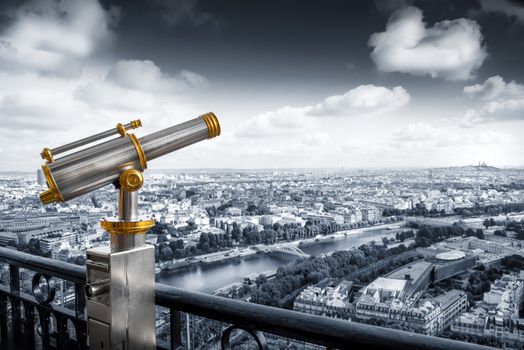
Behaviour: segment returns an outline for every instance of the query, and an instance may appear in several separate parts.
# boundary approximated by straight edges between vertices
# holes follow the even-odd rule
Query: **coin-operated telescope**
[[[127,131],[142,126],[139,119],[126,124],[117,124],[116,128],[53,149],[45,148],[40,155],[47,161],[42,167],[49,189],[40,194],[41,203],[64,202],[95,190],[109,184],[114,184],[118,191],[118,216],[101,220],[101,226],[110,234],[110,246],[86,250],[86,268],[87,276],[85,292],[87,303],[90,349],[155,349],[155,305],[154,294],[155,282],[154,247],[145,243],[145,233],[156,224],[152,219],[140,216],[138,212],[138,191],[143,185],[143,173],[149,161],[200,141],[220,136],[220,125],[215,115],[211,112],[188,121],[139,138]],[[74,150],[67,154],[55,160],[56,155]],[[119,135],[104,142],[94,143],[115,135]]]

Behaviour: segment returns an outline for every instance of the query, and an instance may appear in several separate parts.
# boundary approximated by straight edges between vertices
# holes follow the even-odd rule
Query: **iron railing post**
[[[24,314],[25,318],[24,325],[25,330],[24,333],[24,339],[25,347],[29,349],[30,348],[34,348],[35,344],[35,334],[34,336],[35,328],[35,319],[34,306],[31,304],[26,302],[24,305]]]
[[[182,347],[182,337],[181,333],[182,329],[181,313],[174,308],[170,308],[170,336],[171,340],[170,347],[171,350],[176,350]]]
[[[8,318],[7,311],[8,313],[7,303],[8,297],[3,295],[0,295],[0,348],[7,348],[9,343],[8,334]]]
[[[21,310],[19,298],[13,297],[10,300],[11,304],[12,326],[12,340],[14,344],[20,344],[22,339],[22,330]],[[9,265],[10,277],[10,289],[13,296],[18,296],[20,292],[20,283],[19,268],[13,265]]]
[[[42,344],[42,348],[45,350],[50,349],[50,339],[49,328],[50,316],[48,311],[44,309],[39,309],[38,311],[39,317],[41,336]]]
[[[79,283],[75,283],[75,314],[77,319],[85,319],[86,315],[85,309],[86,305],[86,301],[84,289],[84,285]],[[87,349],[87,326],[82,322],[75,322],[75,328],[77,343],[77,349]]]

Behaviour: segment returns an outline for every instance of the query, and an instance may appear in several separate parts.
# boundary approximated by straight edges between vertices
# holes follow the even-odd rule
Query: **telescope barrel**
[[[150,160],[158,158],[164,155],[185,147],[202,140],[215,137],[220,134],[220,126],[217,119],[213,114],[211,118],[207,113],[201,118],[197,118],[185,122],[159,131],[146,136],[140,139],[141,144],[147,159]],[[205,123],[201,123],[203,119]]]
[[[43,171],[50,189],[40,194],[41,203],[64,202],[102,187],[109,184],[117,182],[121,173],[128,169],[137,169],[143,171],[147,166],[147,162],[200,141],[218,136],[220,132],[220,126],[218,120],[214,114],[210,112],[188,121],[156,132],[139,139],[133,134],[125,134],[121,137],[104,142],[65,156],[42,166]],[[86,144],[93,142],[93,137],[96,138],[109,132],[104,132],[66,146],[89,140]]]

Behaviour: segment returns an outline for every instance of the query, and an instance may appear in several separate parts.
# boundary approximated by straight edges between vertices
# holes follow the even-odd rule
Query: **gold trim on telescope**
[[[204,121],[206,124],[208,128],[208,138],[210,139],[216,137],[220,135],[221,130],[219,122],[217,118],[213,112],[209,112],[200,116]]]
[[[119,181],[122,189],[128,192],[134,192],[138,190],[142,187],[143,183],[143,176],[141,171],[134,169],[128,169],[121,173]]]
[[[125,126],[121,123],[119,123],[116,125],[116,129],[119,134],[123,137],[126,135],[126,130]]]
[[[128,134],[128,135],[133,143],[137,152],[142,168],[144,171],[147,167],[147,160],[145,154],[139,141],[137,137],[133,134]]]
[[[135,120],[134,120],[130,122],[131,126],[131,127],[129,128],[134,129],[138,128],[142,126],[141,120],[139,119]]]
[[[48,163],[52,163],[54,161],[52,153],[50,149],[46,147],[42,150],[41,155],[42,159],[46,160]]]
[[[127,131],[129,130],[138,128],[142,126],[142,124],[140,120],[138,118],[137,120],[133,120],[128,124],[126,124],[130,126],[127,129],[126,126],[124,124],[120,123],[117,124],[116,127],[117,132],[123,137],[125,136]]]
[[[42,165],[42,170],[47,182],[49,189],[39,194],[40,199],[43,204],[48,204],[54,202],[65,202],[58,188],[49,168],[47,164]]]
[[[155,226],[155,220],[133,221],[117,221],[108,219],[110,220],[102,220],[100,223],[101,227],[111,234],[118,235],[131,235],[144,234],[150,229]]]

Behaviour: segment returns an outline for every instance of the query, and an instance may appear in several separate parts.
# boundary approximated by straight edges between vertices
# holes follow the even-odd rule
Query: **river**
[[[189,290],[193,290],[207,293],[211,293],[220,288],[235,282],[239,282],[243,280],[245,276],[270,270],[276,269],[280,266],[293,261],[295,258],[291,256],[285,257],[263,254],[259,254],[236,261],[232,260],[208,265],[200,265],[193,269],[174,272],[167,275],[163,273],[156,278],[158,282]],[[376,230],[350,234],[341,238],[323,240],[318,242],[314,242],[299,246],[304,252],[310,255],[318,255],[359,246],[373,240],[381,243],[381,238],[385,236],[390,237],[400,230],[389,230],[382,228]]]

